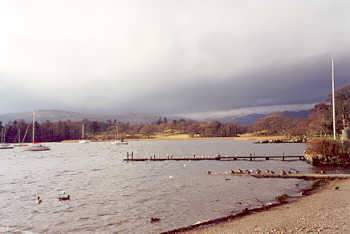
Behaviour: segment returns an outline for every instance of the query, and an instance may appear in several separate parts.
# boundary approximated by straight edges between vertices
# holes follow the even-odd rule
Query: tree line
[[[120,122],[116,120],[100,121],[92,121],[87,119],[80,121],[59,121],[55,122],[47,121],[35,123],[35,137],[36,141],[47,142],[57,142],[65,140],[77,140],[82,138],[81,130],[84,123],[87,139],[98,139],[105,140],[114,138],[117,125],[120,138],[151,138],[158,134],[164,135],[181,134],[188,134],[193,137],[233,137],[245,133],[250,133],[268,135],[309,136],[324,136],[332,134],[332,113],[331,109],[330,98],[324,101],[326,102],[315,105],[310,111],[309,115],[303,118],[291,117],[286,116],[282,113],[273,113],[259,119],[251,125],[245,126],[232,122],[228,123],[222,123],[218,121],[197,121],[186,119],[175,119],[169,120],[165,117],[160,117],[158,120],[151,123],[138,123]],[[12,143],[20,141],[27,142],[31,142],[32,136],[32,125],[22,120],[17,120],[4,124],[0,122],[1,140]],[[336,101],[336,120],[337,132],[340,133],[343,128],[348,126],[350,119],[350,84],[338,90],[335,95]]]
[[[86,139],[98,139],[105,140],[114,138],[116,134],[116,127],[117,127],[120,138],[150,138],[155,135],[160,134],[188,134],[192,136],[209,137],[232,137],[245,132],[245,128],[234,123],[222,123],[215,121],[204,122],[182,119],[169,121],[165,118],[161,117],[157,121],[150,123],[136,123],[120,122],[116,120],[100,121],[92,121],[88,120],[78,121],[61,121],[53,122],[49,121],[39,122],[35,122],[35,140],[38,142],[57,142],[67,140],[77,140],[82,139],[82,125],[84,125]],[[0,130],[4,136],[5,142],[9,143],[22,142],[32,142],[32,123],[28,123],[23,120],[17,120],[4,124],[0,121]]]

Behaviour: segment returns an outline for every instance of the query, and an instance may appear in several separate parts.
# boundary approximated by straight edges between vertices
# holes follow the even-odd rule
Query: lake
[[[127,145],[117,146],[107,142],[86,144],[66,143],[50,143],[51,151],[43,152],[30,152],[21,147],[10,150],[0,150],[0,231],[55,232],[85,232],[156,233],[193,224],[197,222],[236,213],[247,207],[259,206],[273,200],[278,195],[285,193],[297,195],[300,190],[310,186],[309,182],[293,179],[258,179],[250,177],[211,176],[207,175],[208,170],[222,172],[234,169],[262,169],[312,171],[312,167],[302,161],[285,162],[272,160],[266,161],[205,161],[123,162],[126,152],[134,151],[134,157],[150,156],[154,154],[161,157],[170,154],[177,156],[202,155],[208,156],[218,154],[224,155],[257,153],[257,155],[278,154],[303,154],[305,144],[254,144],[248,141],[237,141],[221,139],[207,139],[209,140],[169,141],[132,141]],[[63,190],[71,196],[71,201],[58,201],[57,196]],[[150,217],[160,217],[160,222],[150,224]],[[35,202],[37,194],[44,200],[40,205]]]

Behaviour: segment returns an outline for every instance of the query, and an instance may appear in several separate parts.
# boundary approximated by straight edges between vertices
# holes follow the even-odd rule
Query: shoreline
[[[244,141],[253,141],[266,140],[287,139],[287,137],[285,136],[247,136],[225,137],[191,137],[183,135],[169,135],[171,136],[166,136],[147,138],[127,138],[123,139],[127,142],[130,141],[169,141],[167,140],[174,141],[181,141],[188,140],[192,141],[201,140],[223,140]],[[109,142],[114,141],[114,139],[102,140],[97,140],[91,139],[91,142]],[[57,142],[58,143],[76,143],[80,141],[78,140],[63,140],[65,141]]]
[[[268,202],[264,205],[252,208],[246,208],[241,211],[237,213],[228,215],[213,219],[198,222],[194,224],[166,231],[161,233],[162,234],[185,233],[197,233],[203,230],[209,229],[213,227],[227,223],[234,222],[241,218],[247,217],[253,214],[267,212],[273,208],[283,206],[287,204],[291,204],[299,200],[318,192],[320,190],[325,186],[330,183],[330,180],[319,179],[314,181],[310,188],[304,189],[299,192],[303,195],[299,197],[294,197],[288,196],[282,201],[278,201],[276,200],[272,202]]]
[[[342,233],[345,231],[350,231],[350,179],[339,179],[335,180],[319,180],[314,183],[311,188],[302,191],[303,196],[288,201],[276,202],[263,206],[251,209],[246,209],[236,214],[223,217],[168,231],[162,233],[190,233],[194,234],[211,233],[303,233],[309,231],[313,232],[332,233]],[[335,214],[343,219],[334,219]],[[339,231],[339,225],[342,225],[342,231]],[[330,230],[333,228],[337,230]]]

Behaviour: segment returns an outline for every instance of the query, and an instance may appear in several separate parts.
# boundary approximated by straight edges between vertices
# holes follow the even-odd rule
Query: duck
[[[41,200],[40,196],[37,196],[37,201],[36,199],[37,204],[41,204],[42,202],[42,198]]]
[[[68,193],[67,195],[65,191],[64,191],[58,196],[58,200],[61,201],[65,201],[70,200],[70,196]]]
[[[151,217],[150,222],[153,223],[161,221],[160,220],[160,218],[155,217]]]

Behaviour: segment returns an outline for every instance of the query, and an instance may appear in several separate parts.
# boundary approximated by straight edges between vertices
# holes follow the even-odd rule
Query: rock
[[[287,202],[287,199],[290,197],[286,194],[281,194],[283,195],[276,196],[275,198],[278,202],[283,203]]]

